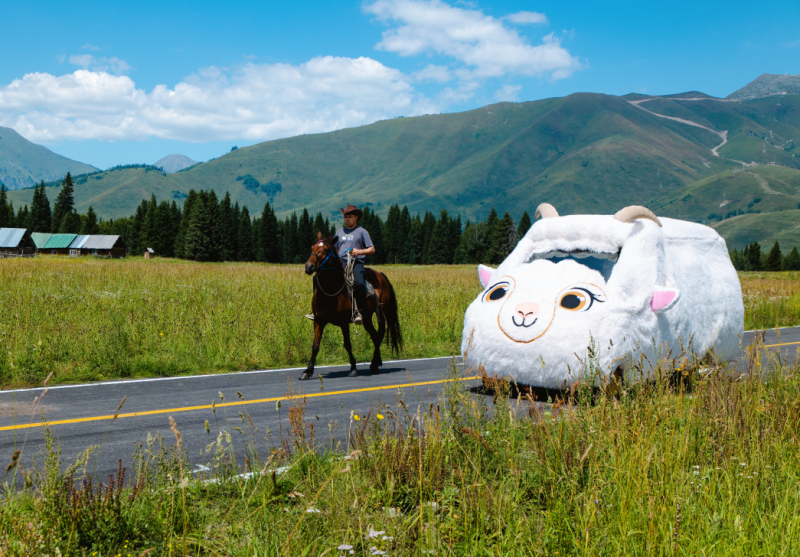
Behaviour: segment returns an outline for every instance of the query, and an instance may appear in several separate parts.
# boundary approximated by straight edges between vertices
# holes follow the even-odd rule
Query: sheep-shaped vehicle
[[[594,381],[609,381],[637,364],[648,376],[660,361],[683,351],[701,358],[709,354],[727,362],[739,356],[744,313],[741,287],[723,239],[709,227],[685,221],[657,217],[645,207],[630,206],[612,215],[581,215],[561,216],[546,202],[536,209],[535,223],[496,270],[479,265],[479,277],[484,290],[466,311],[461,349],[467,366],[482,367],[488,377],[513,379],[517,384],[548,389],[564,389],[587,373],[587,361],[594,361]]]

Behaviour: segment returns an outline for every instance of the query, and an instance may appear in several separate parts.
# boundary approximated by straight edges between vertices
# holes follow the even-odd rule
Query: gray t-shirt
[[[336,232],[337,242],[337,253],[342,260],[346,262],[346,253],[350,248],[361,249],[369,248],[373,246],[369,233],[360,225],[353,229],[349,229],[342,227]],[[359,254],[358,259],[363,261],[365,256]]]

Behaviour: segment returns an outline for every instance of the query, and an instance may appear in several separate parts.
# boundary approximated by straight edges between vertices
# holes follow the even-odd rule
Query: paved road
[[[305,395],[305,416],[313,420],[317,443],[333,445],[345,441],[351,411],[363,415],[387,404],[396,410],[401,399],[413,414],[419,404],[425,409],[438,398],[447,384],[453,381],[472,387],[479,386],[479,379],[465,377],[457,358],[387,361],[379,374],[352,379],[346,377],[347,366],[317,367],[320,377],[308,382],[297,382],[300,368],[161,379],[121,381],[50,388],[34,414],[33,400],[42,394],[42,388],[0,392],[0,465],[10,461],[15,449],[24,447],[21,463],[28,467],[34,454],[41,463],[39,453],[44,441],[43,413],[61,447],[63,464],[72,462],[90,445],[102,445],[93,465],[95,473],[103,477],[116,470],[119,457],[129,467],[134,445],[146,440],[148,434],[164,435],[169,443],[175,441],[169,425],[169,417],[174,417],[193,466],[208,462],[209,458],[199,453],[223,429],[232,435],[238,455],[242,456],[251,431],[248,414],[257,430],[254,436],[259,454],[266,456],[271,447],[280,445],[282,436],[290,427],[289,410],[299,403],[292,395]],[[791,362],[800,347],[800,327],[766,332],[767,350],[774,355],[779,350]],[[125,402],[116,419],[112,419],[123,397]],[[746,333],[745,342],[751,342],[754,333]],[[210,433],[205,430],[206,419],[209,423]]]

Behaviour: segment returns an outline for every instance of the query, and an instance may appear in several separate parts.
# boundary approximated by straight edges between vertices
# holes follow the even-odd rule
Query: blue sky
[[[800,73],[800,3],[790,2],[756,9],[754,2],[572,2],[404,0],[242,3],[153,1],[123,2],[57,2],[30,0],[4,5],[0,66],[0,123],[61,154],[103,168],[116,164],[151,163],[172,152],[204,160],[226,153],[230,148],[305,133],[318,133],[403,115],[464,111],[502,100],[526,101],[581,92],[666,94],[694,90],[723,97],[763,73]]]

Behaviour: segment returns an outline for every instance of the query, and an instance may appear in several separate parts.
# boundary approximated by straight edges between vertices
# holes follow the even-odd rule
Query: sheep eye
[[[570,292],[561,297],[560,306],[565,309],[572,311],[578,311],[584,308],[587,302],[587,298],[584,294],[577,292]]]
[[[576,312],[581,311],[588,311],[592,306],[594,302],[598,302],[603,303],[604,301],[588,289],[577,287],[563,294],[559,302],[559,306],[567,310]]]
[[[509,290],[509,285],[506,283],[502,283],[496,285],[489,290],[484,297],[484,301],[496,301],[501,299],[505,297]]]

